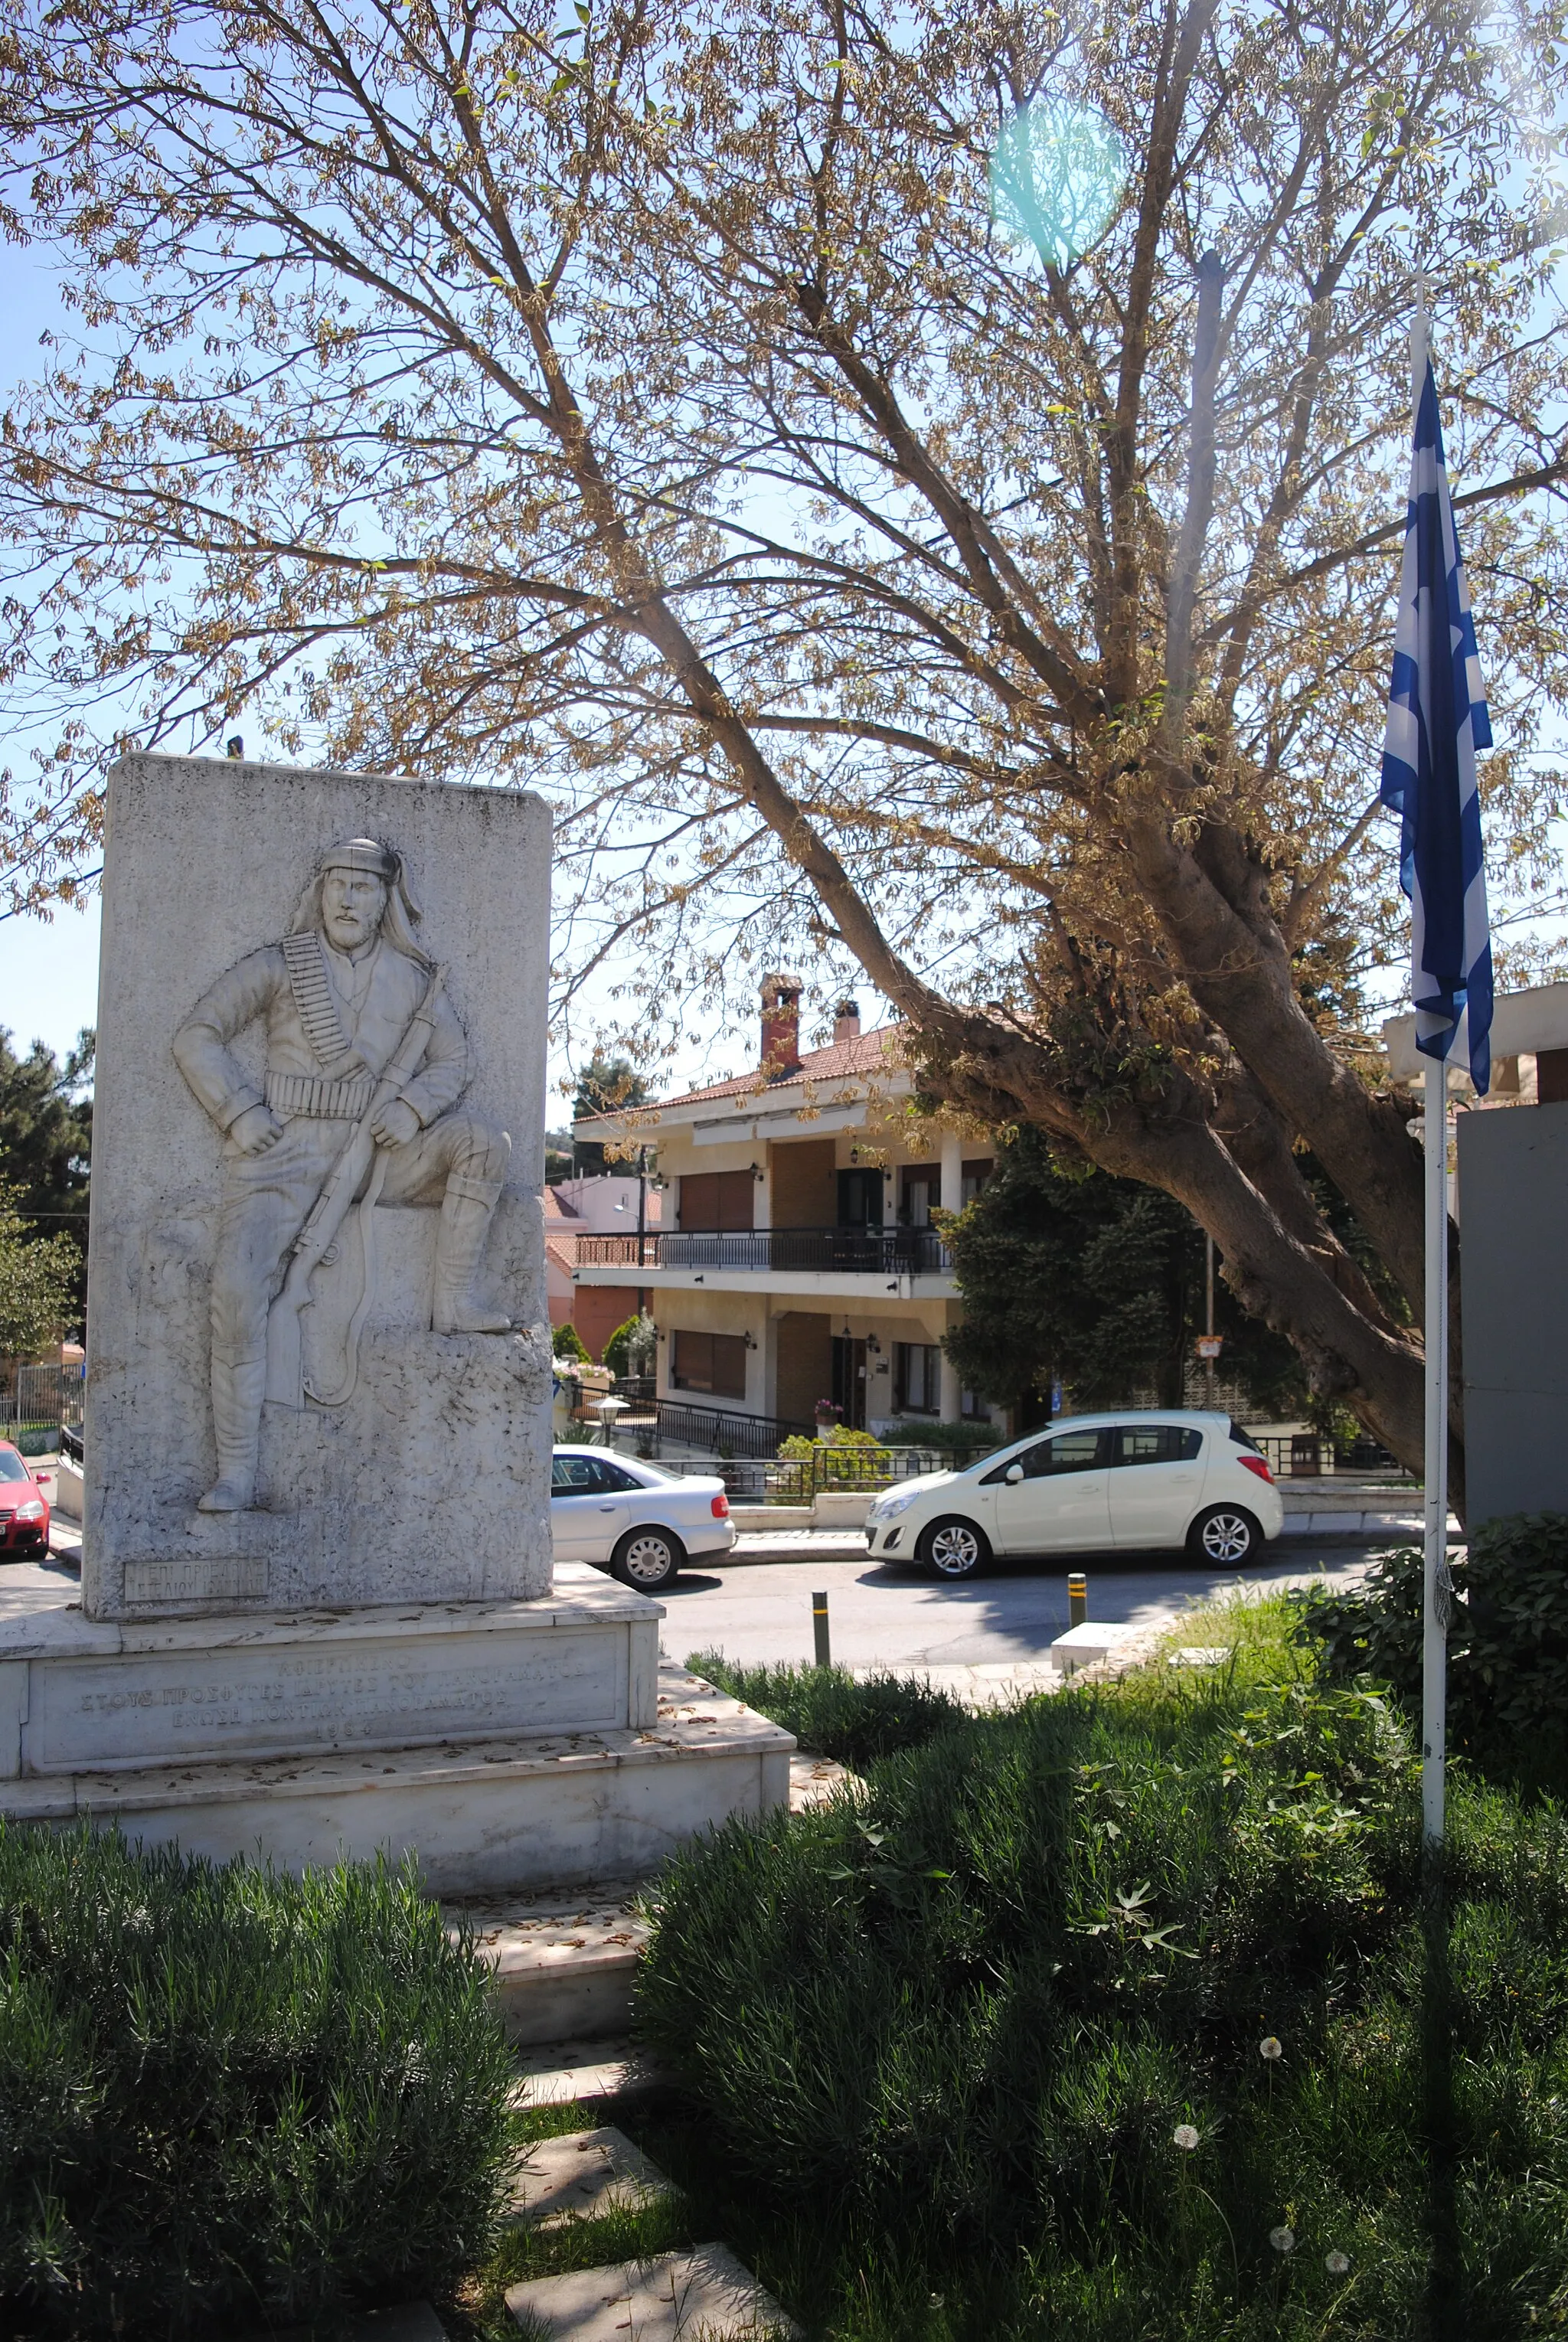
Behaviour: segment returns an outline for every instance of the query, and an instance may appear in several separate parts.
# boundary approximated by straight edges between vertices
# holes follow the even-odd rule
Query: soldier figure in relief
[[[434,967],[413,936],[419,919],[397,853],[377,841],[356,837],[332,849],[319,863],[285,940],[249,954],[212,986],[180,1027],[172,1046],[184,1077],[225,1138],[223,1192],[212,1292],[212,1400],[218,1459],[218,1481],[199,1501],[203,1511],[243,1511],[255,1502],[262,1408],[266,1387],[268,1314],[295,1242],[348,1138],[371,1108],[379,1085],[422,1004]],[[369,1128],[383,1164],[382,1201],[441,1204],[432,1322],[438,1334],[504,1333],[510,1319],[475,1296],[474,1284],[510,1156],[510,1138],[474,1113],[455,1110],[472,1077],[469,1046],[462,1024],[444,994],[435,1000],[428,1041],[412,1076],[379,1108]],[[260,1095],[227,1046],[258,1016],[266,1024],[265,1076]]]

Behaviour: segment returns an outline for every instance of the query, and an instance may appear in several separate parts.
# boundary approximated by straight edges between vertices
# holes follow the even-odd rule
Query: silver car
[[[929,1474],[895,1486],[874,1500],[867,1516],[867,1547],[877,1558],[914,1558],[949,1580],[974,1576],[995,1554],[1086,1553],[1107,1548],[1186,1548],[1197,1565],[1242,1567],[1282,1531],[1283,1504],[1266,1460],[1245,1430],[1224,1416],[1204,1412],[1117,1410],[1059,1422],[960,1472]]]
[[[686,1558],[716,1557],[733,1547],[735,1534],[723,1480],[716,1476],[677,1476],[644,1459],[626,1457],[599,1446],[558,1446],[553,1450],[551,1515],[554,1559],[587,1562],[608,1569],[627,1586],[650,1595],[669,1585]]]

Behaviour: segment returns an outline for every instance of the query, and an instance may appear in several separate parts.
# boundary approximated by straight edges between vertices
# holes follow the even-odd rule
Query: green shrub
[[[1391,2342],[1419,2330],[1428,2258],[1416,1767],[1409,1731],[1378,1694],[1315,1681],[1273,1601],[1211,1677],[1154,1666],[1118,1683],[953,1724],[821,1809],[729,1826],[670,1865],[639,1992],[640,2024],[696,2102],[684,2182],[754,2247],[797,2311],[834,2336],[1095,2342]],[[1455,2087],[1451,2128],[1461,2260],[1452,2314],[1468,2342],[1508,2342],[1568,2299],[1568,1821],[1456,1778],[1450,1797]],[[789,1703],[738,1670],[727,1681],[778,1716]],[[1225,1640],[1229,1618],[1183,1622],[1183,1639]]]
[[[698,1652],[688,1658],[687,1666],[733,1697],[739,1699],[794,1733],[804,1749],[833,1758],[858,1771],[882,1757],[914,1747],[965,1719],[962,1705],[918,1678],[880,1674],[858,1680],[844,1668],[796,1668],[785,1666],[743,1667],[730,1663],[721,1652]]]
[[[880,1436],[885,1446],[927,1448],[936,1451],[977,1455],[1004,1443],[991,1423],[918,1423],[907,1421],[894,1424]]]
[[[1244,2107],[1256,2078],[1260,2016],[1299,2051],[1323,2028],[1325,1977],[1364,1958],[1388,1929],[1388,1832],[1368,1792],[1397,1775],[1408,1753],[1377,1701],[1293,1685],[1249,1713],[1245,1770],[1225,1764],[1208,1701],[1195,1700],[1187,1729],[1121,1716],[1109,1703],[1067,1695],[1002,1716],[972,1719],[878,1767],[865,1792],[801,1817],[730,1826],[664,1874],[658,1930],[639,1987],[641,2023],[701,2097],[735,2171],[781,2209],[828,2222],[848,2208],[874,2229],[908,2239],[925,2226],[1015,2245],[1043,2197],[1075,2235],[1133,2217],[1154,2221],[1174,2125],[1202,2106],[1205,2123]]]
[[[656,1339],[656,1328],[654,1319],[639,1312],[619,1325],[610,1336],[604,1346],[603,1362],[617,1378],[652,1372]]]
[[[509,2055],[478,1964],[448,1939],[410,1870],[353,1865],[292,1880],[237,1861],[223,1867],[129,1849],[119,1837],[0,1825],[0,2329],[47,2337],[228,2337],[385,2297],[401,2298],[446,2287],[488,2244],[508,2150]]]
[[[835,1423],[824,1441],[804,1434],[792,1435],[780,1445],[776,1452],[779,1460],[808,1460],[820,1449],[876,1449],[883,1444],[875,1436],[867,1431]]]
[[[1499,1517],[1477,1529],[1468,1550],[1449,1556],[1456,1603],[1448,1635],[1448,1720],[1451,1746],[1493,1776],[1559,1795],[1568,1793],[1568,1516],[1543,1514]],[[1379,1556],[1359,1589],[1313,1588],[1298,1596],[1297,1641],[1314,1655],[1325,1681],[1347,1682],[1363,1675],[1385,1684],[1407,1717],[1419,1719],[1422,1694],[1423,1564],[1420,1550],[1405,1546]]]
[[[584,1363],[591,1363],[591,1355],[572,1323],[568,1322],[554,1328],[552,1342],[553,1355],[557,1358]]]

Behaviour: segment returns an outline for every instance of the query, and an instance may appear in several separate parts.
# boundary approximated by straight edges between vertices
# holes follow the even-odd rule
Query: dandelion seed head
[[[1274,2251],[1286,2256],[1294,2249],[1296,2242],[1294,2231],[1287,2226],[1280,2226],[1269,2231],[1269,2241]]]
[[[1200,2135],[1196,2127],[1190,2124],[1184,2123],[1177,2126],[1173,2135],[1174,2146],[1187,2151],[1195,2150],[1200,2143]]]
[[[1283,2054],[1282,2042],[1275,2037],[1271,2035],[1263,2038],[1259,2045],[1259,2054],[1267,2062],[1274,2062],[1282,2058]]]
[[[1350,2266],[1349,2257],[1338,2248],[1329,2251],[1325,2257],[1324,2265],[1329,2274],[1337,2277],[1343,2276],[1348,2272]]]

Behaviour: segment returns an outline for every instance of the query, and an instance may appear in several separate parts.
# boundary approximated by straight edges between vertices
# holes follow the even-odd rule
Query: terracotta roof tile
[[[668,1106],[734,1098],[767,1096],[813,1083],[838,1080],[877,1072],[895,1039],[898,1027],[890,1025],[803,1055],[799,1066],[788,1075],[771,1079],[760,1092],[754,1073],[658,1101],[661,1106]]]

